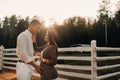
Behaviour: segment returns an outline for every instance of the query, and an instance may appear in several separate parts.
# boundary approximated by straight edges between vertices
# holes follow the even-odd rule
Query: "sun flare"
[[[50,21],[46,20],[45,23],[45,27],[48,28],[49,28],[52,23]]]
[[[45,19],[45,27],[47,28],[51,27],[54,23],[54,19]]]

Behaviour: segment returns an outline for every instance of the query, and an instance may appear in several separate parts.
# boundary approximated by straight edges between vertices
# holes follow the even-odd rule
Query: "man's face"
[[[33,25],[33,34],[35,34],[40,31],[40,24],[35,24],[37,25]]]

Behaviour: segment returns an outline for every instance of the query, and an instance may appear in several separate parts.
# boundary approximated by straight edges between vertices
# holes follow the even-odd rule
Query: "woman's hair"
[[[54,35],[52,31],[48,30],[47,33],[48,33],[48,37],[50,42],[50,44],[54,45],[57,49],[58,47],[58,46],[56,42],[55,43]]]

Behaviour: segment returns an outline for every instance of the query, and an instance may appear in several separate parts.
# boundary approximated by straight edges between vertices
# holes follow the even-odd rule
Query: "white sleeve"
[[[28,63],[34,60],[31,56],[27,55],[29,54],[27,50],[30,48],[28,48],[29,44],[29,38],[25,35],[21,35],[18,40],[18,52],[19,50],[18,54],[22,59],[23,60],[27,63]]]

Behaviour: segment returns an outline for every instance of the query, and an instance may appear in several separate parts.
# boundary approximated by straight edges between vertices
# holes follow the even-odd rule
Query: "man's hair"
[[[37,20],[35,19],[31,21],[29,25],[35,25],[40,24],[41,26],[41,23]]]

